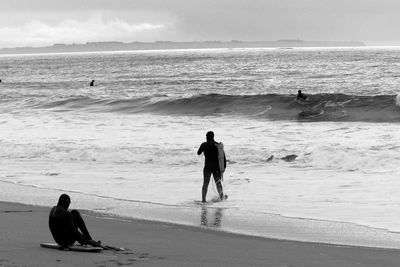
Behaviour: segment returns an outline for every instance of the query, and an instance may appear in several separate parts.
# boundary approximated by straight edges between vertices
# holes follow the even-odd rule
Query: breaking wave
[[[283,120],[328,121],[354,121],[377,122],[400,122],[400,95],[390,95],[365,96],[340,94],[320,94],[310,95],[307,102],[297,102],[294,95],[267,94],[263,95],[234,95],[208,94],[182,98],[170,98],[166,96],[146,97],[130,99],[110,100],[98,100],[87,97],[74,97],[40,105],[41,108],[69,111],[84,109],[88,111],[101,112],[148,113],[175,115],[208,116],[220,116],[224,115],[245,116],[256,119]]]

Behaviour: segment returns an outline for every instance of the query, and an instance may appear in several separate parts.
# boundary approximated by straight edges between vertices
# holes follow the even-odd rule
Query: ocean
[[[143,51],[22,55],[0,56],[0,187],[0,200],[47,206],[55,205],[60,193],[69,193],[72,199],[71,208],[92,210],[111,217],[133,218],[161,221],[271,238],[350,245],[400,248],[400,163],[400,112],[398,95],[400,80],[400,47],[363,47],[359,48],[231,49]],[[209,183],[208,204],[200,205],[204,157],[195,153],[209,130],[214,131],[216,140],[224,144],[228,162],[223,185],[229,198],[222,202],[212,202],[217,195],[215,185]],[[308,96],[309,102],[299,103],[294,100],[299,89]],[[93,78],[95,86],[88,86]]]

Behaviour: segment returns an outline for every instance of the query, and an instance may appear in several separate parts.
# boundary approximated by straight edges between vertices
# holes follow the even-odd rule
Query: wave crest
[[[365,96],[338,94],[323,94],[309,95],[308,102],[297,102],[294,95],[267,94],[263,95],[235,95],[208,94],[182,98],[169,98],[165,96],[112,100],[98,100],[87,97],[74,97],[41,105],[41,108],[68,110],[85,109],[89,111],[106,112],[141,113],[150,113],[174,115],[213,116],[231,115],[236,116],[245,116],[256,119],[285,120],[328,121],[354,121],[377,122],[400,122],[400,95],[387,95]]]

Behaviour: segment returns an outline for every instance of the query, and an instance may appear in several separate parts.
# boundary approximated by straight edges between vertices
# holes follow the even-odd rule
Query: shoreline
[[[385,266],[397,266],[400,259],[399,250],[361,247],[343,246],[271,239],[215,231],[198,227],[177,225],[159,222],[150,222],[136,219],[120,220],[107,218],[98,213],[81,211],[89,230],[96,240],[100,239],[105,244],[127,248],[124,252],[104,251],[97,253],[83,253],[40,248],[39,243],[52,241],[51,235],[47,225],[49,208],[8,202],[0,202],[0,212],[2,219],[0,223],[2,230],[0,246],[0,266],[117,266],[124,265],[147,266],[308,266]]]
[[[90,42],[79,44],[53,44],[52,46],[32,47],[24,47],[2,48],[0,50],[0,54],[21,54],[57,52],[80,52],[103,51],[130,51],[163,50],[174,50],[197,49],[213,49],[258,48],[282,48],[305,47],[362,47],[366,46],[364,42],[356,41],[309,41],[295,39],[297,40],[258,41],[238,41],[240,40],[224,41],[184,42],[158,41],[159,42],[131,42],[127,43],[119,42]]]
[[[151,225],[158,226],[162,226],[180,228],[191,231],[198,232],[205,232],[210,234],[231,236],[235,236],[239,238],[253,238],[259,240],[263,240],[285,242],[291,242],[295,243],[315,245],[320,246],[328,246],[348,248],[359,248],[370,249],[385,250],[400,251],[400,248],[381,247],[365,246],[361,245],[341,244],[322,242],[306,241],[290,239],[268,237],[264,236],[260,236],[237,232],[233,232],[211,227],[205,226],[198,226],[185,224],[181,224],[172,222],[164,221],[160,221],[138,218],[129,217],[87,210],[81,210],[77,209],[86,216],[102,220],[113,220],[125,222],[138,222]],[[41,206],[29,205],[21,203],[6,202],[0,201],[0,207],[2,202],[3,203],[14,205],[13,204],[31,207],[30,206],[39,208],[50,209],[49,207]],[[295,218],[298,219],[304,219],[306,218]],[[305,219],[307,220],[313,220],[315,219]],[[360,225],[361,228],[365,226]]]
[[[256,214],[250,211],[242,211],[232,208],[223,208],[213,205],[171,206],[137,202],[130,202],[126,203],[110,198],[103,198],[99,196],[91,196],[81,193],[19,185],[14,183],[2,182],[3,192],[0,196],[0,202],[13,203],[36,206],[42,208],[54,206],[61,192],[71,195],[72,203],[70,209],[76,209],[84,211],[94,217],[104,218],[128,221],[133,220],[139,220],[145,222],[154,222],[182,227],[193,227],[193,229],[208,229],[214,232],[223,232],[230,234],[268,239],[319,244],[325,244],[337,246],[348,246],[387,249],[400,249],[400,234],[383,229],[378,229],[351,223],[327,221],[312,219],[286,217],[274,214]]]

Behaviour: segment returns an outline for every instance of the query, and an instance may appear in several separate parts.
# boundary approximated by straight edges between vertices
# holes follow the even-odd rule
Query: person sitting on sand
[[[306,101],[307,97],[305,94],[303,94],[301,90],[298,90],[297,100]]]
[[[96,81],[92,80],[90,83],[90,86],[94,86],[94,82]]]
[[[203,170],[203,174],[202,199],[203,204],[206,202],[206,198],[209,182],[210,182],[211,174],[213,174],[214,179],[221,201],[224,197],[221,179],[222,176],[219,164],[218,155],[218,147],[216,146],[220,144],[214,141],[214,133],[210,130],[206,135],[207,142],[202,143],[197,152],[198,156],[202,154],[200,153],[204,153],[205,159],[205,165]],[[224,158],[224,167],[226,167],[226,158]]]
[[[74,210],[68,211],[68,208],[71,202],[70,197],[66,194],[62,194],[59,198],[57,206],[54,206],[51,210],[49,216],[49,227],[52,235],[54,239],[59,245],[64,246],[68,246],[73,245],[76,241],[83,245],[91,245],[95,247],[101,247],[100,241],[97,242],[93,240],[87,229],[82,217],[78,211]]]

